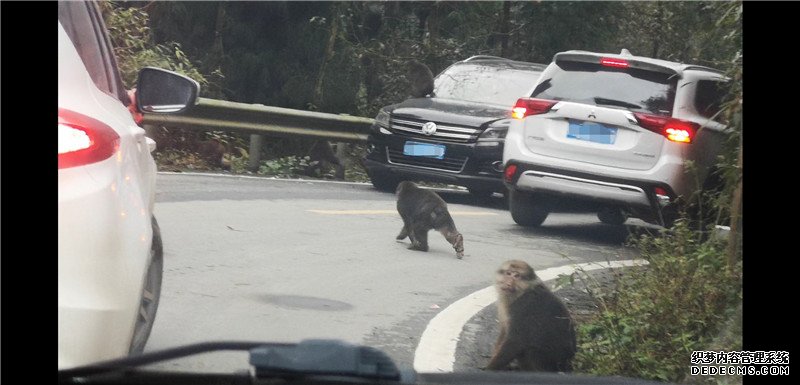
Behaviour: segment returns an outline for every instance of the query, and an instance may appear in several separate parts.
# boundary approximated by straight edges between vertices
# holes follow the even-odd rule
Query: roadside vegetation
[[[721,118],[734,133],[727,149],[718,159],[719,188],[688,198],[692,204],[671,229],[630,239],[649,263],[646,268],[625,270],[612,288],[588,286],[600,309],[595,317],[579,324],[579,349],[574,367],[580,372],[602,375],[618,375],[677,382],[738,381],[728,377],[705,379],[688,376],[691,352],[699,350],[741,350],[741,285],[742,87],[742,2],[553,2],[529,2],[108,2],[103,5],[127,86],[134,87],[136,68],[151,64],[186,74],[202,83],[201,96],[241,102],[371,117],[382,107],[408,97],[405,63],[412,58],[425,63],[436,73],[455,61],[480,54],[548,64],[556,52],[572,49],[612,52],[625,48],[636,54],[724,69],[732,80]],[[260,150],[260,164],[249,168],[249,137],[233,133],[156,127],[151,132],[159,146],[155,157],[162,171],[207,170],[292,178],[334,178],[334,171],[311,151],[313,140],[267,138]],[[360,162],[364,145],[336,144],[336,152],[345,165],[345,180],[368,181]],[[717,224],[731,227],[728,236],[720,237]],[[564,279],[590,279],[584,273]]]

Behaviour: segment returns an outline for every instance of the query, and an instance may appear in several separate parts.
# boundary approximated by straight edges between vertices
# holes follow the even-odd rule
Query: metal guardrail
[[[240,103],[204,98],[199,98],[196,104],[182,114],[160,114],[144,113],[143,124],[206,130],[231,131],[282,137],[303,137],[340,142],[365,142],[371,126],[374,120],[370,118],[299,110],[254,104]]]

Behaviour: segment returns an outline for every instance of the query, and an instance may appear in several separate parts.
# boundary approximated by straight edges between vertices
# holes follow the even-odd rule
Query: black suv
[[[400,181],[407,180],[437,182],[465,186],[475,196],[486,197],[495,192],[505,192],[502,176],[503,143],[510,121],[510,110],[519,97],[530,94],[536,81],[547,65],[515,61],[493,56],[474,56],[450,66],[435,78],[432,93],[421,97],[412,97],[403,102],[382,108],[375,119],[368,141],[367,153],[364,162],[372,183],[379,190],[393,192]]]

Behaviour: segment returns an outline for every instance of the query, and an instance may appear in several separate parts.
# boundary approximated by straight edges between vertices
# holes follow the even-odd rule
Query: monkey
[[[426,65],[415,60],[411,60],[407,66],[408,73],[407,77],[411,83],[411,95],[414,97],[424,97],[433,93],[434,81],[433,73],[431,71]]]
[[[458,231],[448,210],[446,202],[433,191],[420,188],[411,181],[402,181],[396,189],[397,199],[397,209],[403,220],[404,225],[396,239],[403,240],[408,236],[411,241],[410,250],[428,251],[427,235],[429,230],[434,229],[440,232],[456,251],[456,257],[460,260],[464,256],[463,235]]]
[[[230,156],[226,160],[226,155],[230,154],[231,147],[231,143],[223,143],[214,139],[210,139],[200,142],[197,147],[199,155],[209,163],[209,165],[229,170],[230,168]]]
[[[344,180],[345,174],[345,167],[342,161],[335,154],[329,142],[322,140],[316,140],[308,152],[311,161],[314,162],[312,166],[310,166],[306,172],[308,175],[312,176],[316,173],[323,173],[323,167],[330,167],[334,168],[335,172],[334,178],[338,180]]]
[[[572,359],[576,352],[576,337],[573,321],[566,307],[547,287],[536,275],[531,266],[521,260],[510,260],[503,263],[496,273],[495,287],[498,294],[497,308],[500,325],[500,333],[489,362],[485,369],[490,370],[499,370],[505,368],[516,358],[520,369],[526,371],[567,372],[572,370]]]

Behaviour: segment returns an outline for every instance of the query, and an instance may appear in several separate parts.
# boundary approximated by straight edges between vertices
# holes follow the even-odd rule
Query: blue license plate
[[[570,121],[569,125],[569,129],[567,133],[567,138],[571,138],[575,139],[604,144],[614,144],[617,133],[617,127],[609,127],[602,124],[591,122],[580,122]]]
[[[404,144],[404,155],[409,156],[429,157],[439,159],[443,159],[445,152],[445,146],[436,144],[409,141]]]

